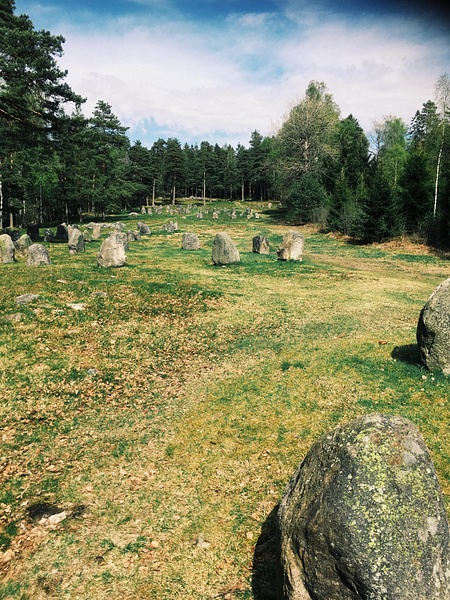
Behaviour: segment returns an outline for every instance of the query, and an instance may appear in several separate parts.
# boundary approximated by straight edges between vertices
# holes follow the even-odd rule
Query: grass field
[[[449,259],[408,243],[361,247],[303,226],[305,249],[304,262],[277,262],[276,248],[290,226],[279,221],[275,212],[262,210],[260,220],[221,215],[219,219],[158,215],[121,218],[129,230],[140,220],[150,224],[153,234],[129,245],[127,266],[116,270],[99,269],[95,260],[101,241],[89,243],[84,254],[70,256],[66,244],[49,244],[51,266],[30,268],[20,256],[15,264],[0,264],[0,600],[57,598],[90,599],[274,599],[273,515],[288,480],[314,441],[331,427],[365,413],[378,412],[406,416],[418,426],[431,452],[448,507],[450,502],[449,380],[420,367],[415,334],[420,309],[436,286],[449,276]],[[241,264],[215,267],[210,259],[213,236],[227,230],[241,253]],[[181,251],[181,235],[185,230],[199,234],[202,245],[199,251]],[[268,235],[272,250],[267,256],[251,253],[252,237],[257,234]],[[40,296],[31,304],[18,306],[15,297],[29,292]],[[161,227],[170,220],[177,220],[179,231],[168,235]],[[82,311],[68,306],[83,303]]]

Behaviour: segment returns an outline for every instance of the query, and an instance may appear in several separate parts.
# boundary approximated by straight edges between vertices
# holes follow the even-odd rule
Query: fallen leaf
[[[4,553],[0,553],[0,558],[1,562],[6,563],[11,561],[14,557],[14,553],[11,549],[7,549]]]

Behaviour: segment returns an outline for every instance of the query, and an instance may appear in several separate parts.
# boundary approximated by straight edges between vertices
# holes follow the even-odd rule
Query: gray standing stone
[[[215,265],[225,265],[240,262],[240,256],[238,251],[227,232],[223,232],[216,234],[213,242],[212,253],[212,259]]]
[[[431,458],[419,431],[410,421],[400,417],[375,414],[361,417],[326,434],[315,443],[290,481],[278,510],[278,525],[282,567],[281,596],[284,600],[363,600],[448,600],[450,596],[450,533],[442,494]]]
[[[27,233],[30,237],[33,242],[37,241],[39,238],[39,226],[35,224],[33,224],[27,226]]]
[[[74,254],[83,253],[85,250],[85,239],[83,234],[78,228],[70,227],[69,230],[68,246],[70,254]]]
[[[252,243],[252,250],[254,253],[265,254],[270,254],[270,247],[268,238],[266,236],[258,235],[253,238]]]
[[[304,241],[304,235],[294,231],[290,231],[284,235],[283,240],[281,246],[277,249],[278,260],[297,260],[301,261],[303,259]]]
[[[178,230],[178,227],[177,222],[169,221],[169,223],[165,224],[164,227],[165,231],[166,231],[169,233],[173,233]]]
[[[11,237],[7,234],[0,234],[0,263],[11,263],[15,262],[15,246],[13,241]]]
[[[182,249],[185,250],[198,250],[200,247],[200,243],[199,239],[197,235],[193,233],[183,233],[182,236]]]
[[[119,231],[117,230],[110,234],[110,236],[113,235],[123,244],[125,250],[128,250],[129,246],[129,242],[127,233],[124,231]]]
[[[437,371],[441,372],[445,375],[450,375],[450,278],[439,285],[434,291],[422,309],[419,318],[416,335],[423,364],[432,371]]]
[[[28,248],[27,253],[27,257],[26,266],[43,266],[50,265],[51,262],[47,248],[41,244],[35,243]]]
[[[27,249],[31,246],[33,242],[28,234],[23,234],[15,243],[15,247],[17,251],[23,254],[26,253]]]
[[[64,241],[67,242],[68,240],[68,232],[69,226],[65,223],[61,223],[63,224],[58,225],[56,231],[56,239],[60,241]]]
[[[140,222],[139,221],[137,225],[141,235],[151,235],[151,231],[148,225]]]
[[[54,233],[51,229],[47,228],[44,232],[44,241],[47,242],[51,242],[55,239],[54,234]]]
[[[93,225],[92,234],[92,240],[98,240],[101,236],[102,230],[102,226],[100,223],[96,223]]]
[[[126,263],[126,249],[125,247],[122,233],[111,233],[102,243],[97,258],[98,266],[108,268],[123,267]]]

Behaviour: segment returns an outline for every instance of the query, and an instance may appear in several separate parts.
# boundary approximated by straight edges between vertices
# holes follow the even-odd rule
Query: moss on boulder
[[[362,417],[325,435],[315,443],[292,478],[280,505],[278,516],[282,572],[280,597],[291,600],[371,599],[376,600],[446,600],[450,599],[449,527],[441,491],[429,453],[417,428],[406,419],[376,414]]]

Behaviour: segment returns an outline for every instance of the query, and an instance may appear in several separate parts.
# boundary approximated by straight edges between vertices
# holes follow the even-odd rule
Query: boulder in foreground
[[[394,600],[450,600],[449,527],[441,491],[429,453],[417,428],[404,418],[375,414],[359,418],[326,434],[315,443],[292,478],[279,507],[278,526],[281,557],[281,581],[280,598],[287,600],[335,600],[339,599]]]

